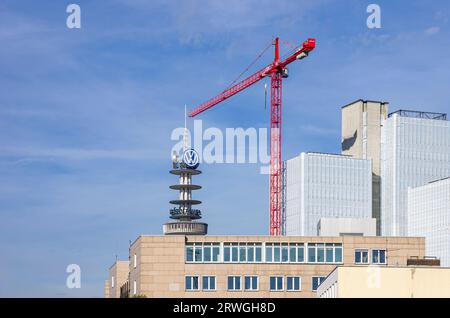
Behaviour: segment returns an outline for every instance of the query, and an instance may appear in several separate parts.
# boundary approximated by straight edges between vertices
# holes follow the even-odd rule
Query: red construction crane
[[[259,81],[265,77],[270,76],[271,80],[270,134],[270,230],[270,235],[281,235],[281,205],[282,179],[281,130],[282,118],[281,114],[282,106],[282,78],[287,77],[288,73],[286,66],[296,60],[302,59],[308,56],[309,52],[315,48],[316,40],[311,38],[304,42],[301,47],[297,48],[295,52],[282,61],[280,61],[279,50],[279,38],[277,37],[274,42],[275,50],[275,57],[272,63],[245,79],[227,89],[215,97],[202,104],[189,113],[189,117],[193,117],[201,113],[245,89]]]

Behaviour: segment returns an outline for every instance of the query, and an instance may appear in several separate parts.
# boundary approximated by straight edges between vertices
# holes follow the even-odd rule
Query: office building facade
[[[450,122],[446,120],[446,114],[430,113],[411,111],[399,111],[389,115],[388,119],[383,123],[382,136],[381,169],[381,197],[382,201],[381,218],[382,236],[404,236],[408,235],[407,191],[409,187],[416,187],[424,185],[431,181],[450,176]]]
[[[408,189],[408,231],[409,235],[418,235],[426,238],[426,250],[428,254],[438,257],[441,261],[441,266],[450,267],[450,177],[445,179],[435,181],[423,186]]]
[[[133,297],[213,297],[217,298],[282,297],[315,297],[317,288],[337,265],[352,265],[366,267],[370,265],[387,266],[402,265],[406,266],[408,259],[415,257],[424,257],[424,238],[342,237],[225,236],[183,236],[140,236],[130,247],[128,280],[122,285],[129,290],[121,294]]]
[[[371,160],[357,159],[348,156],[317,153],[302,153],[297,157],[286,161],[285,183],[286,235],[304,235],[308,236],[317,235],[317,228],[320,218],[371,218],[372,190],[372,175]]]

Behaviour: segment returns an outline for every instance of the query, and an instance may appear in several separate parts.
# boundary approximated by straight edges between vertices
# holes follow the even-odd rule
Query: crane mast
[[[283,77],[287,77],[287,71],[286,66],[296,60],[305,58],[315,47],[316,42],[315,39],[311,38],[304,42],[301,47],[295,50],[295,52],[282,61],[280,61],[279,50],[279,38],[277,37],[274,42],[275,50],[274,59],[272,63],[245,79],[232,86],[213,98],[200,105],[189,113],[189,117],[194,117],[256,83],[263,78],[269,76],[271,81],[270,130],[270,179],[269,183],[270,193],[269,203],[270,215],[270,235],[275,236],[282,235],[281,216],[282,204],[281,200],[282,196],[282,137],[281,133],[282,123],[282,81]]]

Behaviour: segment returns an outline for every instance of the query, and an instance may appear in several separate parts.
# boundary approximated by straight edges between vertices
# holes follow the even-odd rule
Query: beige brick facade
[[[332,237],[301,237],[287,236],[281,237],[259,236],[140,236],[132,245],[130,249],[129,276],[129,286],[130,296],[141,295],[148,297],[315,297],[316,293],[312,289],[312,276],[326,276],[338,265],[355,265],[355,249],[367,249],[369,253],[374,249],[381,249],[386,250],[386,265],[380,266],[406,266],[407,259],[414,256],[423,257],[425,252],[425,243],[424,238],[404,237],[370,237],[354,236]],[[235,263],[219,261],[212,263],[186,262],[186,244],[192,243],[219,243],[223,254],[223,243],[261,243],[263,251],[266,243],[305,243],[305,250],[308,243],[333,243],[342,244],[342,263],[308,263],[305,255],[305,263],[267,263],[263,261],[259,263]],[[258,291],[245,291],[243,287],[238,291],[229,291],[227,285],[227,276],[258,276]],[[199,282],[199,291],[186,291],[185,276],[198,276],[200,283],[203,276],[214,276],[216,287],[215,291],[202,291],[202,287]],[[286,291],[286,276],[296,276],[301,278],[301,291]],[[272,276],[283,276],[284,286],[283,291],[270,291],[268,279]],[[111,295],[117,295],[117,291],[111,290]],[[241,288],[244,283],[242,277]]]
[[[105,285],[105,289],[107,288],[109,289],[108,298],[120,298],[120,287],[128,280],[129,268],[129,261],[117,261],[109,268],[109,278]],[[105,296],[106,298],[106,293]]]

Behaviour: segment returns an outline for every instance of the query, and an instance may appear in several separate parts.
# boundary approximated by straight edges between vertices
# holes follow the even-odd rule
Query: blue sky
[[[162,234],[162,224],[168,219],[169,201],[177,195],[167,187],[177,180],[167,172],[170,168],[171,131],[183,124],[184,103],[192,107],[217,94],[234,79],[276,35],[288,42],[298,44],[310,37],[317,37],[317,49],[307,59],[290,65],[290,75],[283,86],[283,156],[288,159],[303,151],[340,152],[340,106],[360,98],[389,101],[393,110],[402,108],[443,112],[449,112],[450,85],[450,5],[447,1],[336,1],[326,0],[304,1],[199,1],[121,0],[99,1],[73,1],[81,6],[82,29],[72,31],[66,27],[68,1],[4,1],[0,6],[0,296],[101,297],[107,269],[117,257],[128,258],[128,243],[140,234]],[[195,195],[205,202],[202,206],[211,234],[268,234],[268,177],[259,173],[259,166],[251,164],[202,165],[203,174],[196,181],[205,187]],[[268,113],[264,108],[264,80],[201,116],[204,127],[268,127]],[[382,6],[382,29],[375,30],[366,28],[366,6],[373,2]],[[66,289],[66,265],[79,263],[82,273],[82,289]],[[262,58],[260,66],[270,63],[272,52]]]

